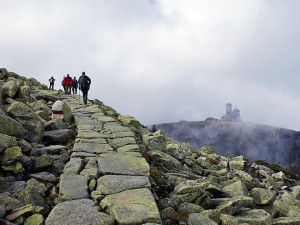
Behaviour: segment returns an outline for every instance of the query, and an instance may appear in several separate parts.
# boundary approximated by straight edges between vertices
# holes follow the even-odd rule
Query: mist
[[[60,89],[60,80],[67,74],[78,77],[84,71],[93,80],[89,95],[91,99],[97,98],[116,109],[120,113],[134,116],[145,125],[183,120],[198,121],[210,117],[219,118],[226,102],[234,102],[241,111],[244,121],[292,129],[300,130],[300,108],[299,87],[300,29],[298,25],[300,1],[294,0],[287,1],[271,0],[253,0],[249,1],[229,0],[225,2],[214,0],[192,0],[188,1],[172,0],[158,0],[154,1],[144,0],[91,0],[87,2],[78,0],[46,1],[29,0],[25,2],[14,0],[0,0],[1,6],[0,22],[1,28],[0,44],[1,52],[0,56],[1,66],[27,77],[33,77],[46,84],[52,75],[56,78],[55,88]]]

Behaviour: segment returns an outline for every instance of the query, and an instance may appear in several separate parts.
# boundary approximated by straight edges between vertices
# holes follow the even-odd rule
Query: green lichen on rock
[[[269,205],[273,203],[276,197],[276,192],[272,190],[269,190],[261,188],[253,188],[250,193],[252,198],[253,198],[254,203],[260,205]]]
[[[271,215],[265,211],[261,209],[251,209],[253,210],[246,211],[242,213],[235,217],[239,222],[240,223],[246,223],[250,225],[268,225],[272,224],[272,222]]]
[[[29,217],[25,220],[24,225],[44,225],[44,220],[45,222],[43,215],[39,214],[35,214]]]
[[[54,157],[50,155],[45,154],[41,156],[36,158],[34,164],[36,169],[38,170],[43,168],[50,167],[53,163],[55,159]]]
[[[23,157],[22,150],[20,147],[16,146],[9,148],[5,150],[1,160],[2,164],[3,165],[8,166],[6,165],[11,165],[15,163],[17,162],[15,161],[20,161],[22,158]]]
[[[2,169],[9,172],[12,172],[16,174],[23,173],[25,170],[22,165],[22,164],[18,162],[14,164],[9,166],[2,166]]]
[[[18,90],[19,86],[17,81],[14,79],[12,79],[4,83],[3,87],[2,88],[2,96],[5,97],[9,97],[13,98],[16,94]]]
[[[128,115],[124,116],[119,116],[118,119],[119,120],[124,124],[127,125],[131,125],[136,128],[142,127],[141,126],[141,125],[139,121],[132,117]]]
[[[197,225],[201,224],[210,225],[217,225],[217,223],[208,217],[201,213],[193,213],[189,215],[188,220],[188,224],[191,225]]]
[[[224,187],[223,190],[223,191],[231,197],[244,196],[248,196],[248,192],[246,187],[244,183],[243,184],[241,180],[237,180],[237,181],[229,185]]]
[[[4,114],[1,114],[1,110],[2,111],[0,108],[0,133],[5,134],[11,136],[19,137],[23,137],[25,131],[22,124],[14,119],[9,117]]]

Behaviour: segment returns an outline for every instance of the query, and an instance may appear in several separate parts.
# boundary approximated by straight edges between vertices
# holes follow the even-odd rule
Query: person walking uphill
[[[64,80],[64,84],[66,88],[65,93],[67,94],[71,94],[72,83],[72,79],[69,75],[68,73],[67,76]]]
[[[52,89],[53,91],[54,87],[54,84],[55,80],[53,76],[49,79],[50,87],[49,85],[49,89]]]
[[[89,87],[90,89],[91,79],[87,76],[86,76],[85,72],[82,72],[82,75],[80,77],[78,81],[79,85],[79,90],[81,90],[83,94],[83,98],[84,104],[87,104],[88,95]]]
[[[77,77],[74,77],[72,83],[72,90],[73,94],[77,94],[78,82],[76,78]]]

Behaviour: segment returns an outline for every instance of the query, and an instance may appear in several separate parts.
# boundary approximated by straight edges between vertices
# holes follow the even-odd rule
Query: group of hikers
[[[90,87],[91,81],[91,79],[84,73],[86,72],[82,72],[82,74],[77,81],[76,77],[75,77],[72,79],[69,74],[63,78],[62,83],[61,83],[63,87],[65,94],[71,94],[71,91],[73,94],[77,94],[77,89],[81,90],[83,94],[83,100],[84,104],[87,104],[88,92]],[[54,84],[55,80],[53,76],[49,79],[50,84],[49,89],[54,89]]]

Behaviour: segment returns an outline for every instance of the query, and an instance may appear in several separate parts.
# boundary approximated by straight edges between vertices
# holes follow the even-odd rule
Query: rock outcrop
[[[296,224],[300,224],[300,182],[291,178],[283,172],[275,172],[268,167],[250,162],[241,156],[229,157],[217,155],[213,147],[207,146],[196,149],[189,144],[179,142],[169,138],[161,131],[151,132],[132,117],[119,115],[115,110],[98,100],[89,101],[87,105],[79,104],[77,95],[66,95],[58,91],[50,91],[33,79],[27,79],[0,68],[0,83],[5,86],[2,98],[0,121],[9,121],[7,129],[0,129],[0,224],[44,224],[48,225],[65,224],[101,224],[105,225],[122,224],[162,224],[166,225],[177,224]],[[52,109],[62,115],[52,119]],[[17,128],[10,128],[13,123]],[[28,96],[28,86],[31,92]]]

